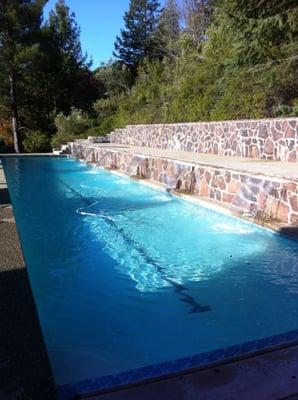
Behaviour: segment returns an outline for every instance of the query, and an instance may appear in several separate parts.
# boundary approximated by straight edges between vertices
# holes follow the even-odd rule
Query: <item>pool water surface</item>
[[[157,364],[287,332],[298,328],[298,245],[295,241],[261,228],[193,204],[104,170],[98,170],[71,159],[50,157],[12,157],[2,159],[32,288],[56,384],[61,385]]]

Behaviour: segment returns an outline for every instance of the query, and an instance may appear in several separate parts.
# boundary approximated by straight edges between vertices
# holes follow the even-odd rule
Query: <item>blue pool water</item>
[[[235,219],[192,204],[106,171],[97,170],[67,158],[36,157],[20,158],[15,157],[2,159],[13,203],[21,241],[43,332],[55,379],[58,385],[116,373],[225,347],[293,330],[298,328],[298,249],[297,242]]]

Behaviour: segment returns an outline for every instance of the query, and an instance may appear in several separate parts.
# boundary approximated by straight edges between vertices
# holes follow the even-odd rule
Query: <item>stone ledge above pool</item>
[[[206,156],[206,155],[166,151],[148,148],[133,147],[113,144],[107,145],[91,144],[86,141],[79,141],[71,144],[71,153],[73,157],[99,166],[117,170],[129,176],[133,176],[140,179],[147,179],[163,185],[168,189],[174,189],[179,193],[194,195],[205,199],[209,199],[220,205],[228,206],[239,213],[246,214],[254,217],[254,221],[259,223],[268,222],[279,225],[280,223],[292,226],[298,226],[298,172],[294,164],[289,164],[261,161],[252,163],[244,159],[237,159],[226,157]]]
[[[140,125],[129,125],[122,129],[117,129],[110,134],[111,142],[137,146],[165,149],[179,150],[198,153],[206,153],[218,155],[250,157],[248,158],[294,162],[298,162],[298,118],[293,117],[291,118],[286,118],[228,121],[185,123]]]

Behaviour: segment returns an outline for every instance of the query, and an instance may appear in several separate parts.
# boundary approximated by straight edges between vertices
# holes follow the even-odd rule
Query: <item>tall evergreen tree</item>
[[[214,0],[183,0],[183,9],[184,17],[185,21],[186,31],[192,38],[195,44],[200,45],[207,40],[206,32],[210,24],[212,15],[213,7]]]
[[[177,55],[178,47],[178,42],[180,31],[180,15],[176,0],[167,0],[165,5],[161,12],[159,19],[158,25],[155,36],[156,42],[158,46],[159,50],[159,54],[162,56],[168,56],[171,58]]]
[[[11,117],[15,151],[19,153],[22,149],[20,130],[18,98],[18,91],[24,75],[30,67],[35,55],[38,50],[38,35],[42,20],[42,11],[46,0],[1,0],[0,15],[0,91],[2,95],[2,103],[7,103],[9,106]]]
[[[56,111],[69,112],[72,107],[81,108],[86,110],[90,109],[97,95],[96,84],[90,71],[92,61],[88,61],[87,55],[82,52],[80,40],[80,29],[75,18],[75,14],[71,12],[64,0],[58,0],[54,10],[50,12],[49,21],[47,26],[50,42],[46,43],[51,50],[50,53],[45,49],[51,56],[52,77],[54,74],[57,88],[55,95],[55,106]]]
[[[124,14],[125,29],[121,30],[121,35],[116,38],[114,55],[125,64],[135,69],[145,57],[151,58],[155,56],[155,47],[153,38],[153,34],[157,27],[160,10],[160,5],[158,0],[131,0],[130,3],[129,10]]]

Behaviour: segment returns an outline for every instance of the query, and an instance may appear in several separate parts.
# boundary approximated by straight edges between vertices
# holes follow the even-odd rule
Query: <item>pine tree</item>
[[[178,51],[178,41],[180,33],[180,15],[177,4],[176,0],[167,0],[165,5],[161,12],[159,19],[158,27],[155,34],[155,42],[158,47],[160,56],[167,56],[171,58],[176,56]]]
[[[210,24],[212,15],[213,7],[214,0],[184,0],[183,5],[183,9],[184,17],[185,21],[186,31],[192,38],[195,43],[200,46],[207,38],[206,33],[207,29]]]
[[[121,35],[116,38],[114,55],[121,61],[135,70],[140,63],[145,57],[152,58],[156,57],[153,38],[153,34],[157,27],[158,23],[158,18],[160,11],[160,5],[158,0],[131,0],[129,10],[124,14],[125,29],[121,30]]]
[[[70,11],[64,0],[58,0],[55,6],[55,10],[51,10],[49,17],[49,27],[51,31],[54,42],[66,62],[82,67],[86,65],[87,55],[83,55],[80,40],[80,29],[76,21],[74,13]]]
[[[80,40],[80,29],[75,18],[75,14],[71,12],[64,0],[58,0],[54,10],[50,12],[49,21],[47,26],[49,33],[49,39],[48,46],[52,49],[50,55],[51,59],[49,63],[51,65],[52,73],[55,78],[55,84],[57,88],[55,95],[55,108],[57,112],[62,111],[68,113],[72,107],[87,109],[90,108],[96,96],[96,91],[95,82],[90,71],[90,67],[93,62],[88,60],[88,56],[82,52]]]
[[[20,130],[18,98],[19,87],[24,75],[30,68],[32,61],[38,50],[38,35],[42,20],[42,9],[47,0],[2,0],[0,10],[0,90],[2,99],[2,103],[9,105],[11,117],[15,151],[19,153],[22,149]]]

